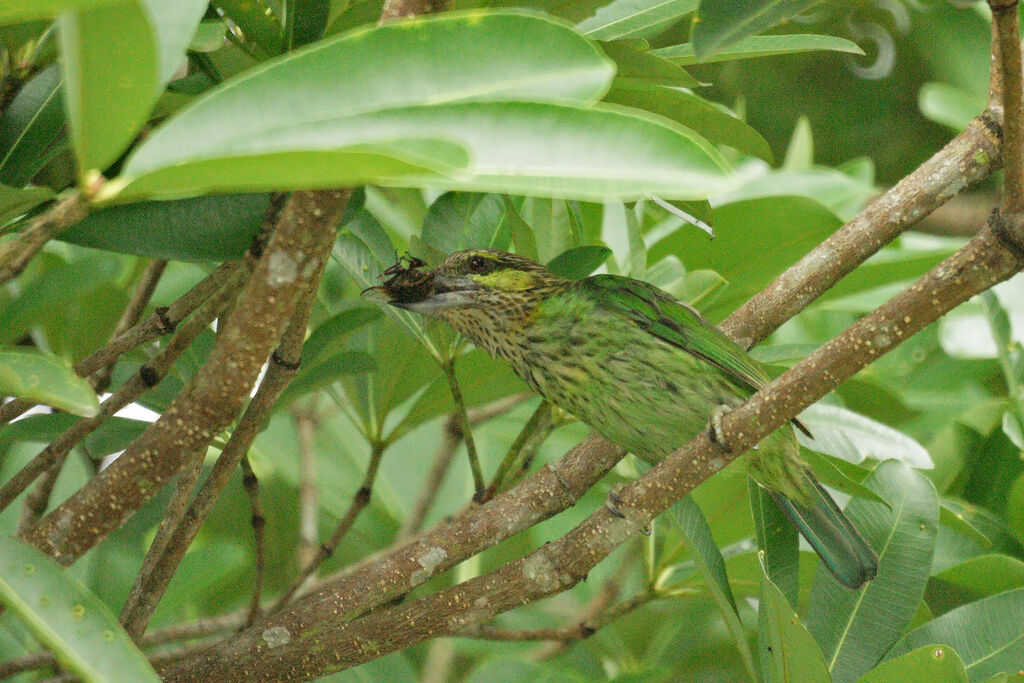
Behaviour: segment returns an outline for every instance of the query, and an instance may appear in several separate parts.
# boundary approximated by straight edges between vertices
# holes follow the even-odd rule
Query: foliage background
[[[456,248],[490,244],[565,262],[582,273],[595,266],[646,279],[694,303],[717,322],[927,157],[984,108],[988,88],[989,18],[986,5],[937,2],[819,4],[768,33],[831,35],[856,42],[867,54],[837,42],[830,51],[808,51],[796,40],[793,53],[691,64],[672,50],[687,43],[696,5],[663,21],[639,20],[619,45],[639,53],[640,38],[685,66],[702,85],[689,109],[662,92],[634,105],[663,115],[665,105],[712,142],[737,173],[722,184],[710,170],[685,207],[714,224],[714,242],[632,188],[603,188],[606,203],[579,191],[572,201],[539,197],[505,177],[508,195],[443,190],[439,180],[390,183],[326,154],[246,168],[229,149],[213,180],[194,169],[124,189],[107,183],[97,199],[111,202],[54,241],[0,292],[0,350],[28,345],[74,362],[106,343],[150,258],[169,259],[149,306],[168,306],[221,261],[242,255],[268,207],[269,196],[212,194],[170,205],[144,201],[220,190],[263,191],[304,187],[312,171],[327,173],[323,184],[368,184],[351,202],[312,313],[300,371],[248,453],[266,516],[266,594],[284,591],[315,543],[301,526],[310,523],[326,539],[349,508],[375,448],[384,452],[371,501],[321,572],[331,573],[391,544],[419,499],[453,406],[440,361],[455,352],[458,380],[470,409],[525,390],[507,369],[434,327],[411,329],[410,319],[382,313],[358,296],[404,250],[431,261]],[[864,516],[880,515],[878,533],[905,542],[883,557],[889,582],[846,612],[848,632],[840,633],[812,553],[802,553],[797,603],[836,680],[855,680],[888,654],[916,653],[865,680],[903,680],[920,666],[942,680],[983,680],[1024,660],[1017,633],[1024,601],[1024,481],[1020,344],[1024,322],[1024,282],[1018,277],[932,326],[859,374],[822,403],[838,409],[806,418],[843,471],[831,479],[852,493],[905,494],[906,506],[892,509],[858,498]],[[728,469],[694,493],[729,572],[729,593],[693,556],[694,541],[673,518],[658,520],[653,536],[628,543],[573,590],[497,618],[497,627],[528,630],[573,625],[607,586],[643,604],[566,649],[480,638],[429,641],[322,680],[524,680],[743,680],[768,630],[757,616],[790,607],[763,587],[744,476]],[[260,118],[243,114],[276,104],[255,88],[238,101],[238,119],[220,113],[190,148],[184,135],[145,157],[154,128],[227,77],[250,71],[299,45],[377,21],[380,3],[199,4],[185,72],[162,65],[149,95],[91,97],[87,69],[77,96],[65,66],[67,123],[53,96],[60,77],[49,17],[0,27],[5,59],[4,112],[0,117],[0,171],[7,233],[52,193],[94,182],[93,170],[130,179],[184,151],[182,159],[237,127],[257,138]],[[907,233],[774,334],[754,355],[779,366],[792,365],[956,249],[994,203],[992,182],[982,182],[971,198],[986,209]],[[185,557],[152,621],[151,631],[240,609],[249,602],[256,571],[248,500],[237,473]],[[93,551],[65,571],[118,613],[171,495],[166,488]],[[609,487],[636,474],[637,464],[628,459],[573,508],[488,550],[416,589],[412,598],[496,568],[565,533],[602,505]],[[56,480],[51,507],[82,487],[104,457],[121,450],[146,427],[138,413],[112,422],[78,446]],[[9,478],[70,422],[68,413],[40,414],[0,430],[0,477]],[[539,402],[531,397],[472,430],[485,473],[491,473]],[[205,362],[216,335],[207,329],[139,405],[159,414]],[[461,450],[440,486],[425,523],[438,522],[463,507],[474,491]],[[0,618],[0,654],[10,660],[38,648],[24,618],[10,608]],[[552,462],[588,432],[563,418],[538,448],[535,463]],[[516,124],[534,155],[572,131]],[[582,2],[548,10],[583,28],[602,14]],[[152,349],[129,352],[113,369],[113,386],[128,380]],[[359,83],[358,70],[375,68],[372,52],[325,79]],[[0,530],[12,537],[22,515],[20,500],[0,514]],[[813,646],[792,634],[782,636],[801,661],[814,661]],[[416,73],[406,65],[392,73],[395,92],[415,85]],[[66,378],[56,405],[75,413],[74,381]],[[915,648],[935,643],[953,646],[940,661]],[[579,144],[599,148],[615,136],[594,131]],[[314,104],[284,102],[285,119]],[[124,48],[143,65],[146,51],[137,43]],[[512,131],[498,129],[487,142],[497,148]],[[974,642],[953,642],[953,633],[976,633]],[[432,164],[449,151],[431,148]],[[225,17],[242,31],[225,33]]]

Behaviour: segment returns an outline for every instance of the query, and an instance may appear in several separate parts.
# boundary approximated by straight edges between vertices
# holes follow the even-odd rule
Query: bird
[[[560,277],[541,264],[518,255],[491,249],[468,249],[453,253],[428,272],[421,261],[396,271],[382,287],[392,305],[442,320],[489,354],[508,363],[516,374],[545,400],[579,419],[599,434],[654,465],[702,431],[723,444],[718,418],[769,382],[764,367],[693,308],[647,282],[605,273],[575,280]],[[794,428],[806,429],[796,420],[766,437],[748,457],[747,472],[768,491],[840,584],[855,590],[876,576],[879,557],[801,459]]]

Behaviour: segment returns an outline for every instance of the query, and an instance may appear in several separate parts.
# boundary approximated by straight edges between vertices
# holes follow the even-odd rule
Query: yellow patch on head
[[[501,270],[494,273],[483,275],[469,275],[470,278],[485,287],[500,291],[521,291],[528,290],[536,286],[537,280],[534,274],[517,270]]]

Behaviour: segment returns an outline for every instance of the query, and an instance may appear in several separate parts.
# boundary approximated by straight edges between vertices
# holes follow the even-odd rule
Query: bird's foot
[[[724,434],[722,424],[722,418],[730,412],[730,407],[723,404],[715,407],[712,411],[709,419],[708,434],[711,441],[728,453],[733,451]]]

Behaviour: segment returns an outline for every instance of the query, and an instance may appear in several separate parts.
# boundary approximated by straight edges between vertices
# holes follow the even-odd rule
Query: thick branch
[[[236,417],[262,366],[292,314],[298,294],[326,256],[312,247],[323,242],[325,233],[332,233],[350,194],[346,191],[297,192],[290,196],[279,217],[277,227],[251,277],[239,295],[235,312],[221,331],[208,360],[189,385],[160,417],[110,466],[41,521],[29,535],[29,540],[63,564],[68,565],[123,523],[147,501],[181,468],[190,455],[201,450]]]
[[[1024,211],[1024,111],[1022,107],[1022,84],[1020,36],[1017,12],[1017,0],[990,0],[993,16],[995,48],[992,53],[998,58],[998,68],[1001,79],[1004,128],[1003,162],[1005,175],[1001,210],[1006,217]]]

